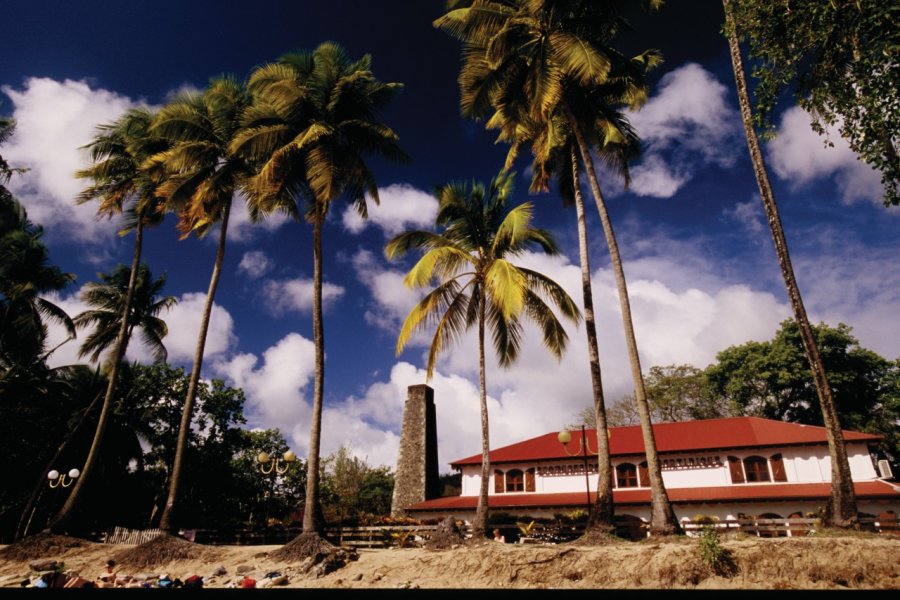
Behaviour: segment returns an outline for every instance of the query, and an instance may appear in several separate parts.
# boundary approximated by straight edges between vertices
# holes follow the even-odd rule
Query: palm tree
[[[377,203],[379,199],[375,178],[366,161],[370,155],[401,162],[409,159],[399,146],[397,134],[374,117],[402,88],[401,84],[380,82],[371,71],[371,57],[367,55],[355,62],[350,61],[341,46],[325,41],[312,52],[297,52],[282,56],[277,62],[261,66],[252,73],[248,86],[253,93],[255,101],[244,122],[245,128],[232,145],[234,151],[262,161],[261,169],[248,186],[248,193],[255,208],[263,212],[280,210],[296,216],[303,213],[313,227],[313,332],[316,351],[314,394],[308,460],[308,473],[302,534],[309,543],[306,548],[316,548],[323,526],[319,495],[321,421],[325,374],[325,352],[322,307],[322,231],[331,202],[344,195],[365,218],[367,214],[366,194]],[[301,199],[306,199],[306,207],[297,207]]]
[[[506,166],[514,160],[520,144],[527,140],[557,140],[534,148],[539,165],[552,147],[566,148],[561,140],[570,135],[580,158],[598,210],[617,287],[637,406],[640,417],[651,488],[651,535],[665,535],[681,531],[663,483],[633,325],[625,276],[615,235],[594,167],[591,147],[596,148],[600,159],[609,162],[627,177],[626,162],[633,153],[638,139],[616,106],[639,107],[647,95],[643,72],[662,61],[658,53],[651,50],[629,60],[609,45],[625,24],[618,14],[615,3],[585,2],[581,0],[465,0],[452,4],[466,7],[452,9],[434,24],[464,42],[464,63],[459,76],[463,114],[479,120],[489,117],[487,128],[501,128],[501,140],[514,142]],[[602,514],[612,510],[611,504],[597,509]],[[601,432],[601,411],[597,408],[598,428]],[[595,408],[603,403],[595,393]],[[569,133],[557,132],[562,124]]]
[[[94,326],[94,331],[86,338],[79,351],[80,358],[90,355],[91,362],[97,362],[103,352],[115,346],[124,304],[127,299],[130,269],[120,264],[111,274],[99,273],[100,282],[88,283],[81,296],[83,301],[96,308],[85,311],[76,316],[74,321],[77,328],[86,328]],[[162,340],[167,334],[168,330],[165,322],[157,316],[162,310],[171,308],[177,302],[173,296],[159,297],[166,280],[165,274],[154,280],[148,266],[143,263],[138,272],[133,292],[132,305],[129,312],[126,340],[130,340],[134,328],[140,328],[142,339],[151,351],[154,361],[164,363],[168,354]]]
[[[858,508],[842,431],[831,389],[818,350],[813,330],[809,322],[800,291],[794,273],[779,213],[753,122],[753,116],[744,71],[737,32],[733,22],[729,0],[723,0],[726,21],[725,30],[729,43],[730,52],[744,129],[750,155],[779,263],[803,346],[811,368],[825,426],[831,460],[831,493],[826,512],[826,522],[831,526],[856,529],[859,525]]]
[[[478,331],[480,403],[482,438],[482,465],[480,491],[473,526],[473,538],[482,538],[488,528],[488,483],[490,474],[488,413],[485,374],[485,329],[489,326],[500,365],[505,368],[514,363],[518,355],[522,334],[522,316],[536,323],[543,333],[545,347],[559,360],[569,338],[546,301],[555,305],[562,315],[576,323],[581,319],[578,309],[563,288],[542,274],[513,264],[508,260],[531,248],[539,248],[551,255],[559,253],[549,232],[531,226],[533,205],[525,203],[507,211],[507,201],[512,191],[513,172],[503,172],[492,180],[487,190],[480,184],[448,184],[437,190],[439,206],[436,224],[443,232],[411,231],[398,235],[387,244],[384,254],[392,260],[413,249],[421,249],[425,253],[406,276],[405,283],[411,287],[426,287],[435,277],[441,282],[413,308],[403,324],[397,342],[397,354],[403,351],[413,331],[435,325],[427,363],[427,378],[432,377],[438,354],[475,325]]]
[[[76,197],[75,202],[80,205],[93,200],[98,201],[97,216],[111,218],[124,214],[121,236],[132,230],[136,233],[130,270],[117,270],[116,275],[123,281],[127,271],[127,284],[119,287],[119,300],[107,307],[119,311],[108,316],[104,330],[104,340],[93,360],[99,359],[99,353],[108,347],[113,348],[108,363],[107,386],[93,441],[80,476],[63,506],[50,524],[50,529],[61,530],[68,524],[93,473],[110,417],[119,381],[119,368],[127,350],[135,313],[134,302],[139,274],[145,227],[158,225],[164,217],[159,210],[160,199],[156,191],[161,176],[158,169],[148,168],[145,164],[149,157],[167,147],[163,140],[150,134],[149,129],[155,115],[151,109],[139,107],[129,110],[116,121],[98,126],[94,139],[85,146],[92,164],[86,168],[76,172],[76,177],[93,181]],[[124,297],[120,292],[124,286]]]
[[[252,171],[251,165],[241,156],[231,152],[229,148],[239,130],[243,114],[250,103],[250,97],[243,85],[230,76],[214,78],[203,93],[184,93],[160,110],[150,130],[173,146],[149,159],[148,165],[162,167],[167,175],[157,192],[166,199],[167,209],[177,211],[182,239],[193,233],[202,238],[218,224],[219,230],[217,250],[201,321],[191,374],[185,398],[166,504],[161,517],[160,527],[167,532],[175,531],[175,512],[188,438],[211,313],[223,262],[230,212],[234,195],[239,192]],[[251,219],[258,214],[251,210]]]

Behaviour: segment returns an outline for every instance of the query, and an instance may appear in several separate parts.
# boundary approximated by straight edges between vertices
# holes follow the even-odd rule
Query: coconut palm
[[[119,300],[107,307],[116,310],[118,314],[110,314],[103,330],[104,340],[94,360],[108,347],[112,350],[107,365],[107,386],[93,441],[80,476],[60,511],[50,524],[51,529],[62,530],[69,522],[93,473],[111,413],[119,381],[119,368],[128,346],[133,321],[135,292],[138,282],[145,227],[158,225],[164,217],[159,209],[160,199],[156,191],[162,173],[144,164],[153,155],[165,149],[166,142],[148,132],[155,113],[146,107],[137,107],[129,110],[116,121],[97,126],[95,138],[83,148],[89,152],[90,166],[76,172],[76,177],[93,181],[74,199],[78,205],[97,200],[97,216],[108,218],[123,216],[122,235],[134,230],[135,236],[130,269],[117,271],[118,278],[124,278],[127,272],[127,284],[120,286]]]
[[[435,277],[440,283],[412,309],[402,326],[397,343],[398,354],[404,349],[414,331],[434,326],[435,330],[428,353],[427,378],[431,380],[438,354],[474,326],[478,329],[479,380],[482,445],[482,465],[480,491],[473,526],[474,537],[484,537],[488,523],[489,429],[485,370],[485,328],[490,329],[499,364],[506,368],[515,362],[521,345],[523,317],[532,321],[541,329],[545,346],[557,359],[562,356],[569,338],[547,302],[554,305],[563,316],[576,323],[581,319],[578,309],[563,288],[542,274],[513,264],[510,260],[530,249],[540,249],[551,255],[558,253],[553,237],[547,232],[532,226],[533,205],[527,202],[507,211],[507,202],[512,191],[513,172],[504,172],[495,177],[487,188],[478,183],[467,184],[452,183],[439,188],[436,195],[440,203],[436,223],[442,232],[410,231],[398,235],[387,244],[384,254],[392,260],[413,249],[421,249],[425,253],[406,276],[405,283],[411,287],[427,287]]]
[[[259,172],[248,184],[248,193],[256,209],[265,212],[280,210],[296,216],[303,213],[313,228],[313,334],[316,351],[313,408],[311,422],[303,532],[314,549],[323,526],[319,496],[319,463],[322,407],[325,376],[325,344],[322,305],[322,238],[326,215],[332,202],[343,195],[365,217],[367,213],[367,196],[377,203],[379,199],[375,178],[366,161],[370,157],[377,156],[400,162],[408,161],[408,157],[399,147],[397,135],[386,125],[376,120],[375,114],[400,91],[402,84],[381,82],[372,73],[370,55],[350,62],[341,46],[325,41],[312,52],[298,52],[284,55],[276,62],[261,66],[252,73],[248,85],[256,100],[245,118],[245,128],[232,145],[234,151],[262,162]]]
[[[202,367],[203,356],[210,318],[223,261],[233,197],[240,191],[253,169],[244,157],[231,152],[229,148],[239,130],[243,114],[250,103],[250,97],[242,84],[230,76],[222,76],[212,80],[204,93],[188,92],[178,96],[160,110],[149,131],[169,142],[172,147],[148,159],[147,165],[164,169],[166,176],[156,191],[165,198],[166,208],[177,212],[182,239],[192,234],[203,237],[218,225],[219,235],[216,255],[203,311],[188,388],[186,393],[172,468],[168,495],[160,523],[161,529],[172,532],[175,528],[175,512],[196,393]],[[255,219],[258,213],[251,209],[251,218]]]
[[[624,271],[615,235],[595,169],[591,148],[596,148],[599,158],[622,170],[638,140],[617,106],[638,107],[647,96],[642,73],[662,60],[656,51],[647,51],[632,59],[626,58],[610,45],[624,24],[613,3],[585,2],[581,0],[473,0],[460,2],[434,24],[464,42],[463,65],[459,76],[463,114],[479,120],[488,118],[487,127],[501,129],[501,139],[514,143],[506,164],[510,166],[521,144],[528,140],[536,141],[535,156],[539,167],[549,165],[547,152],[556,147],[566,156],[564,139],[569,136],[577,150],[580,163],[586,174],[603,227],[619,297],[637,407],[640,417],[651,488],[651,534],[664,535],[681,531],[662,480],[631,313]],[[599,493],[597,513],[611,515],[612,503]],[[598,431],[602,431],[600,411],[594,410],[598,415]],[[594,407],[603,403],[595,392]],[[599,435],[598,446],[604,443]]]
[[[833,396],[795,276],[777,206],[753,122],[753,117],[738,37],[731,15],[730,0],[723,0],[726,20],[725,30],[727,35],[744,129],[752,164],[760,191],[760,195],[770,227],[776,253],[804,350],[811,368],[825,426],[831,460],[831,493],[826,512],[827,524],[837,527],[856,528],[859,524],[858,508],[842,431]]]

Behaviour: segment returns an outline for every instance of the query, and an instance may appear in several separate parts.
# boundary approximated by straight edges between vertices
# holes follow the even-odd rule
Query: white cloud
[[[755,199],[747,202],[735,204],[732,208],[724,210],[724,216],[728,219],[735,221],[739,223],[750,232],[754,234],[760,234],[767,230],[767,225],[765,219],[765,214],[759,197],[757,194]]]
[[[837,128],[829,132],[827,138],[820,136],[812,130],[808,113],[798,107],[792,107],[784,112],[775,137],[767,146],[773,170],[781,179],[789,181],[795,190],[815,180],[834,178],[844,202],[849,203],[862,199],[869,199],[880,204],[884,192],[880,182],[880,175],[868,165],[859,159],[839,133]],[[826,141],[833,143],[833,147],[826,147]]]
[[[628,115],[644,146],[644,159],[632,169],[632,191],[640,196],[671,197],[704,165],[711,164],[726,168],[732,166],[743,147],[740,143],[739,114],[727,101],[728,88],[717,80],[714,75],[696,63],[688,63],[664,75],[660,81],[657,94],[649,99],[643,108]]]
[[[172,363],[192,361],[195,353],[204,306],[206,299],[206,293],[184,293],[178,300],[177,304],[163,317],[168,327],[168,335],[163,339],[168,352],[168,362]],[[237,339],[233,332],[234,322],[228,311],[214,301],[204,349],[204,360],[230,351],[237,343]]]
[[[264,252],[256,250],[245,252],[238,266],[238,273],[244,274],[251,279],[256,279],[268,273],[273,267],[272,262]]]
[[[267,280],[262,284],[261,294],[267,310],[274,316],[280,316],[289,311],[304,312],[312,311],[313,302],[313,279],[297,278],[284,280]],[[323,309],[327,309],[343,296],[345,289],[340,285],[324,282],[322,286],[322,297]]]
[[[3,155],[13,166],[30,168],[27,173],[14,177],[9,184],[10,189],[27,208],[31,220],[46,227],[50,237],[56,235],[88,243],[115,239],[116,221],[97,221],[96,208],[93,204],[75,206],[74,198],[89,182],[74,178],[74,172],[87,166],[87,156],[81,148],[95,136],[95,126],[113,121],[128,109],[136,105],[135,101],[105,89],[93,89],[86,82],[67,80],[61,82],[46,78],[29,78],[21,91],[5,85],[2,89],[12,100],[14,117],[17,122],[16,134],[4,147]]]
[[[362,250],[354,256],[352,262],[358,279],[367,286],[372,296],[372,302],[368,305],[364,316],[367,322],[387,331],[394,332],[398,331],[401,324],[418,300],[420,295],[406,286],[403,281],[405,276],[403,272],[386,268],[368,250]]]
[[[259,237],[276,231],[291,220],[285,213],[277,212],[263,217],[256,223],[252,223],[246,204],[246,199],[239,193],[234,196],[231,212],[229,216],[228,235],[229,242],[247,243]],[[218,234],[211,233],[205,237],[212,240],[218,240]]]
[[[386,237],[391,237],[409,228],[431,228],[437,213],[438,202],[432,195],[417,189],[407,184],[393,184],[385,188],[379,188],[380,205],[376,204],[368,197],[368,219],[363,219],[352,206],[347,208],[343,214],[343,226],[352,233],[358,234],[370,224],[380,227]]]

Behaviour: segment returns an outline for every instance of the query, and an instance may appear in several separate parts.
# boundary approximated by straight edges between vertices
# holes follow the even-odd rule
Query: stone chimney
[[[391,508],[391,516],[396,517],[406,516],[405,507],[426,500],[438,497],[440,492],[438,465],[436,418],[433,389],[425,384],[408,386],[408,395],[404,409],[400,443]]]

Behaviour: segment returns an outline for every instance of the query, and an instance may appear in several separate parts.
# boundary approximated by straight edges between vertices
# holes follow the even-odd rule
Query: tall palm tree
[[[182,239],[193,233],[202,238],[218,224],[219,236],[215,260],[206,298],[188,387],[185,398],[166,504],[161,517],[160,528],[170,532],[176,529],[175,513],[196,394],[202,367],[203,356],[210,318],[223,261],[230,213],[234,196],[241,190],[247,178],[252,172],[252,167],[244,157],[231,151],[230,146],[239,130],[243,114],[250,103],[250,97],[242,83],[229,76],[222,76],[212,80],[204,92],[182,94],[160,110],[149,131],[170,143],[172,147],[150,158],[147,164],[163,168],[167,176],[157,192],[165,198],[167,209],[177,211]],[[258,214],[251,210],[251,219]]]
[[[845,444],[840,423],[832,393],[794,273],[779,213],[755,129],[738,37],[732,18],[729,0],[723,0],[726,21],[725,28],[728,41],[744,129],[752,164],[769,224],[776,253],[805,352],[810,365],[823,417],[831,460],[831,493],[826,512],[826,522],[834,527],[855,528],[859,525],[858,508]]]
[[[118,265],[111,274],[102,273],[98,274],[101,281],[88,283],[81,295],[83,301],[96,308],[81,313],[73,319],[77,328],[94,327],[94,331],[85,339],[79,351],[80,358],[90,355],[91,362],[99,361],[101,354],[110,348],[114,348],[123,312],[123,306],[127,299],[130,280],[130,269],[123,265]],[[163,340],[168,331],[166,323],[157,316],[165,309],[171,308],[177,302],[173,296],[160,296],[166,281],[165,273],[155,280],[146,264],[142,264],[138,272],[133,291],[133,296],[128,318],[126,341],[130,339],[135,328],[141,329],[141,337],[150,350],[155,362],[165,362],[167,355]]]
[[[95,138],[84,147],[89,153],[91,165],[75,173],[76,177],[93,181],[75,199],[76,204],[98,201],[97,216],[109,218],[124,216],[120,236],[134,230],[135,236],[132,259],[124,292],[117,305],[118,313],[110,318],[106,332],[106,343],[113,349],[107,364],[107,387],[91,447],[79,478],[61,509],[49,525],[52,530],[63,530],[70,521],[88,483],[91,479],[110,417],[119,381],[119,368],[129,344],[134,301],[142,252],[144,227],[159,225],[164,215],[159,211],[160,199],[156,191],[161,176],[158,169],[148,168],[145,163],[153,155],[166,147],[166,142],[148,132],[155,113],[144,106],[129,110],[116,121],[97,126]],[[122,270],[119,277],[124,277],[126,271]]]
[[[482,444],[482,466],[479,498],[473,523],[474,538],[484,537],[488,521],[488,483],[490,478],[489,429],[485,372],[485,329],[489,326],[500,365],[506,368],[516,361],[521,343],[523,316],[535,322],[543,333],[545,347],[559,360],[569,338],[548,304],[555,305],[562,315],[576,323],[581,319],[578,309],[563,288],[542,274],[513,264],[510,259],[534,247],[554,256],[558,251],[550,233],[531,226],[533,205],[527,202],[507,211],[507,202],[512,191],[513,172],[504,172],[495,177],[487,188],[477,182],[470,185],[452,183],[439,188],[436,195],[440,203],[436,223],[442,232],[410,231],[396,236],[386,245],[385,255],[392,260],[413,249],[421,249],[425,253],[406,276],[405,283],[411,287],[427,287],[435,277],[440,283],[413,308],[403,324],[397,342],[397,353],[402,352],[414,330],[435,326],[427,363],[427,378],[431,379],[438,354],[475,325],[478,332],[480,402]]]
[[[321,513],[319,487],[321,423],[325,375],[325,344],[322,307],[322,233],[331,202],[344,195],[364,218],[367,214],[366,194],[378,204],[379,198],[375,177],[366,161],[368,157],[377,156],[400,162],[410,160],[400,147],[396,133],[374,116],[402,89],[402,84],[380,82],[371,71],[371,57],[367,55],[356,61],[350,61],[341,47],[333,42],[324,42],[312,52],[298,52],[284,55],[276,62],[261,66],[252,73],[248,85],[256,100],[245,120],[245,128],[232,145],[234,151],[262,161],[261,167],[248,186],[248,193],[255,208],[264,212],[280,210],[296,216],[302,213],[313,226],[313,334],[315,346],[315,382],[311,423],[303,533],[313,549],[324,525]],[[297,206],[304,199],[306,206]]]
[[[586,2],[582,0],[465,0],[451,4],[451,9],[434,24],[464,42],[464,62],[459,78],[463,113],[477,120],[488,118],[487,127],[501,128],[501,138],[514,143],[507,165],[511,163],[522,141],[534,138],[534,129],[553,130],[563,123],[572,137],[587,177],[603,228],[617,287],[637,407],[639,412],[651,488],[651,534],[661,536],[681,531],[663,483],[637,346],[623,266],[615,234],[594,167],[591,147],[597,148],[598,156],[622,171],[638,140],[617,106],[639,107],[647,95],[643,72],[662,61],[658,53],[651,50],[629,60],[610,45],[625,25],[614,2]],[[611,505],[598,508],[598,512],[611,510]],[[595,395],[595,407],[603,402]]]

